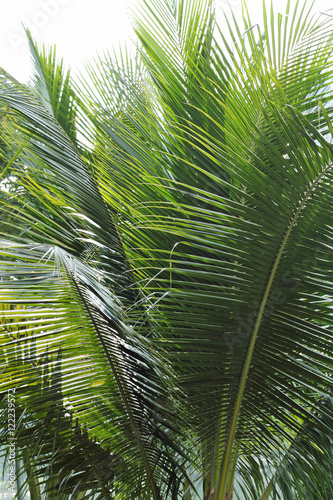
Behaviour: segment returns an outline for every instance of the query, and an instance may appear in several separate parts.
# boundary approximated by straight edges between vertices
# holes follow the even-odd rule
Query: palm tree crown
[[[39,49],[27,32],[35,69],[34,80],[27,88],[2,70],[0,77],[1,185],[9,186],[1,195],[0,335],[2,376],[1,451],[10,464],[10,439],[15,437],[15,474],[18,499],[28,491],[31,499],[105,499],[202,500],[249,499],[332,499],[333,350],[332,335],[333,160],[332,129],[332,16],[317,13],[300,1],[283,16],[264,6],[263,26],[253,25],[244,3],[241,24],[231,15],[219,24],[211,0],[141,0],[133,18],[137,47],[108,53],[88,68],[88,77],[78,85],[57,59],[55,50]],[[10,434],[8,426],[9,407],[15,409],[15,432]]]

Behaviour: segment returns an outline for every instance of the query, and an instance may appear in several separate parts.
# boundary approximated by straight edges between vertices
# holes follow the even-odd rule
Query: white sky
[[[65,62],[75,70],[83,70],[83,65],[87,60],[91,60],[97,51],[101,52],[106,48],[125,40],[131,36],[131,28],[126,11],[126,6],[134,0],[3,0],[1,6],[0,31],[0,66],[10,73],[19,80],[26,82],[30,73],[30,63],[29,54],[22,25],[23,22],[31,31],[35,40],[48,45],[56,44],[58,56],[64,58]],[[246,0],[253,22],[260,22],[262,0]],[[228,2],[236,14],[240,14],[241,0],[216,0],[217,10],[228,9]],[[315,0],[315,11],[322,11],[333,7],[333,0]],[[275,9],[284,12],[286,0],[273,0]]]

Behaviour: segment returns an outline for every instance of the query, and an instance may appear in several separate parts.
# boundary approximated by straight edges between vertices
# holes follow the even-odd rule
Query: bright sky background
[[[26,82],[31,72],[29,54],[22,25],[23,22],[31,31],[35,40],[50,45],[56,43],[58,56],[63,57],[66,63],[76,70],[82,71],[85,62],[92,59],[96,52],[112,46],[131,37],[131,27],[125,7],[134,0],[5,0],[1,6],[0,31],[0,67],[2,67],[20,81]],[[239,15],[241,7],[241,0],[215,0],[218,12],[232,7],[235,13]],[[262,0],[247,0],[248,8],[252,15],[253,22],[260,22]],[[332,0],[315,0],[315,11],[324,11],[332,7]],[[284,12],[286,0],[273,0],[275,9]]]

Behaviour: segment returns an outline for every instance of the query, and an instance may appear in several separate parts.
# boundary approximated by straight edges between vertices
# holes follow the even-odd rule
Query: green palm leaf
[[[160,386],[162,365],[158,368],[157,359],[148,343],[141,339],[137,339],[133,331],[123,323],[121,310],[116,301],[111,299],[108,291],[99,281],[95,271],[59,248],[31,245],[12,245],[2,242],[2,255],[7,258],[2,263],[2,342],[4,371],[2,389],[15,388],[21,412],[25,407],[27,415],[22,414],[21,423],[25,447],[31,446],[40,433],[38,440],[46,439],[39,427],[43,421],[45,426],[53,425],[58,433],[71,430],[64,416],[66,405],[81,425],[88,429],[103,447],[112,450],[108,460],[117,472],[118,481],[122,481],[120,494],[135,498],[145,490],[144,476],[146,469],[148,485],[158,499],[160,494],[151,468],[166,467],[169,459],[176,466],[175,457],[178,452],[168,434],[173,432],[165,417],[170,417],[170,412],[163,410],[163,400],[167,398],[166,389]],[[50,460],[50,450],[44,445],[38,464],[41,468],[45,460]],[[46,387],[39,393],[36,389],[30,396],[27,390],[38,381]],[[159,455],[155,440],[164,442],[163,461]],[[60,378],[55,384],[55,374],[58,370]],[[167,455],[171,445],[174,457]],[[15,335],[12,324],[19,327]],[[62,355],[60,361],[58,353],[60,347]],[[129,476],[134,484],[127,484]],[[134,451],[137,447],[138,453],[135,459]],[[53,378],[48,367],[52,367]],[[103,481],[109,481],[108,477],[103,477]],[[45,356],[48,360],[40,361]]]
[[[154,7],[144,3],[136,24],[146,69],[140,94],[130,90],[136,88],[130,78],[124,78],[130,98],[122,105],[122,114],[136,126],[129,129],[113,111],[112,93],[108,110],[96,103],[90,118],[95,123],[102,146],[107,143],[112,154],[100,155],[99,175],[103,184],[112,168],[117,170],[119,176],[113,186],[105,188],[104,197],[111,207],[120,202],[126,206],[131,230],[123,229],[123,241],[138,277],[143,282],[149,302],[149,316],[167,326],[159,334],[163,343],[168,342],[170,356],[186,391],[188,410],[200,435],[204,462],[216,464],[208,467],[207,492],[217,484],[216,498],[223,498],[226,487],[232,483],[232,457],[236,452],[254,473],[251,455],[270,456],[270,446],[281,447],[281,436],[288,442],[308,417],[311,405],[319,406],[314,393],[330,390],[331,351],[319,354],[318,338],[331,338],[321,325],[329,323],[329,301],[323,306],[329,285],[320,291],[318,280],[310,286],[309,281],[320,274],[322,285],[328,283],[330,266],[319,259],[312,259],[313,269],[301,270],[300,287],[291,287],[288,280],[309,256],[309,247],[323,253],[323,244],[319,237],[330,240],[330,224],[326,215],[319,224],[324,191],[328,207],[332,149],[325,136],[329,130],[329,118],[318,117],[318,101],[324,99],[327,116],[331,116],[330,66],[331,50],[330,20],[325,19],[316,24],[302,8],[299,20],[287,8],[292,26],[286,22],[280,44],[280,55],[274,53],[274,31],[269,33],[266,11],[266,34],[256,39],[249,19],[245,16],[244,38],[240,27],[230,25],[234,48],[225,40],[225,51],[200,27],[207,26],[208,10],[196,3],[184,14],[184,3],[166,3]],[[127,74],[110,61],[100,72],[105,75]],[[208,61],[202,73],[197,64],[204,64],[203,47]],[[190,83],[194,73],[198,80],[193,93]],[[157,109],[164,113],[156,124]],[[294,319],[304,325],[295,329]],[[308,338],[309,325],[315,330]],[[158,172],[162,164],[166,173]],[[309,224],[317,231],[309,232]]]
[[[42,245],[41,253],[34,255],[35,244],[30,243],[26,250],[22,249],[10,256],[18,269],[20,260],[25,255],[33,261],[30,279],[34,279],[39,260],[43,260],[43,251],[51,261],[48,271],[53,274],[59,268],[58,280],[64,275],[70,281],[75,303],[78,307],[76,318],[68,311],[68,328],[74,327],[72,334],[79,344],[74,343],[69,358],[63,358],[62,364],[76,390],[80,402],[74,411],[75,419],[79,415],[80,426],[86,425],[95,438],[102,439],[97,431],[105,417],[105,412],[109,412],[108,420],[114,417],[121,428],[119,415],[127,415],[129,430],[122,431],[109,428],[110,435],[116,435],[120,448],[125,455],[117,479],[120,483],[119,495],[136,497],[139,491],[151,490],[154,498],[169,494],[170,489],[178,490],[180,477],[184,475],[181,463],[177,463],[177,457],[184,454],[175,441],[177,433],[170,420],[173,410],[169,405],[171,387],[166,388],[169,378],[164,375],[163,390],[160,384],[162,378],[161,363],[149,347],[138,350],[128,337],[131,328],[124,325],[123,338],[110,342],[110,332],[117,328],[112,322],[115,295],[119,289],[125,301],[137,295],[131,288],[130,274],[123,274],[127,265],[114,221],[99,193],[98,187],[87,166],[74,148],[65,132],[44,107],[24,88],[4,74],[1,99],[16,114],[20,135],[17,139],[27,143],[24,149],[25,155],[17,165],[15,174],[25,187],[25,193],[13,201],[12,196],[4,206],[9,213],[15,212],[17,221],[23,221],[27,225],[24,237],[18,240],[37,239]],[[81,410],[82,392],[90,386],[81,378],[74,378],[70,364],[78,362],[75,352],[79,349],[85,350],[85,343],[80,342],[76,333],[80,315],[88,322],[81,325],[78,331],[86,335],[88,330],[94,331],[102,348],[99,355],[106,358],[114,378],[112,385],[107,388],[112,394],[115,389],[123,403],[102,408],[98,417]],[[135,442],[142,460],[132,455],[132,466],[127,463],[126,455]],[[57,337],[56,330],[51,329],[49,333],[58,348],[62,347],[62,337]],[[123,354],[115,358],[110,355],[114,341]],[[64,300],[65,310],[70,296],[62,293],[57,301]],[[55,253],[49,245],[54,241],[61,245]],[[91,359],[88,345],[84,356],[85,364]],[[123,473],[134,480],[134,486],[126,479],[120,479]],[[36,318],[32,318],[30,329],[34,331]],[[82,266],[80,281],[76,275],[81,264]],[[52,320],[52,308],[45,313]],[[102,433],[103,445],[110,447]],[[66,179],[72,179],[72,186],[65,184]],[[31,271],[24,266],[21,275]],[[62,404],[63,393],[59,393],[59,404]],[[32,298],[29,307],[37,307]],[[99,281],[109,285],[105,290]],[[120,366],[127,361],[127,369]],[[92,384],[92,398],[96,387]],[[164,450],[157,450],[160,442]],[[92,403],[93,399],[88,397],[86,401]],[[102,365],[97,371],[104,372]],[[143,337],[140,342],[143,346],[145,342]],[[102,490],[107,487],[102,481]],[[27,286],[25,277],[22,282]],[[16,308],[10,314],[16,314]],[[40,343],[45,348],[44,340]]]
[[[55,46],[48,54],[45,47],[40,51],[34,42],[29,31],[27,31],[27,35],[30,47],[31,55],[35,70],[33,86],[32,88],[36,93],[47,110],[51,113],[74,144],[77,144],[76,133],[76,119],[77,109],[74,94],[71,87],[71,80],[69,70],[64,76],[63,61],[57,62]]]

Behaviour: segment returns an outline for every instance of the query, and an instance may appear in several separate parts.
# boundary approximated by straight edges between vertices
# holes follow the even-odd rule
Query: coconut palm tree
[[[333,387],[332,298],[333,233],[332,56],[332,15],[317,14],[302,1],[278,15],[264,5],[262,26],[254,25],[244,3],[241,22],[230,16],[218,22],[211,0],[140,0],[133,20],[137,46],[108,53],[88,67],[88,77],[75,84],[53,50],[39,49],[27,32],[35,70],[33,83],[27,88],[3,71],[0,80],[0,106],[3,124],[10,123],[1,137],[7,156],[2,168],[13,187],[1,197],[1,273],[1,451],[9,470],[15,469],[17,499],[29,492],[31,499],[151,499],[155,500],[298,499],[331,499],[333,495],[332,460]]]

